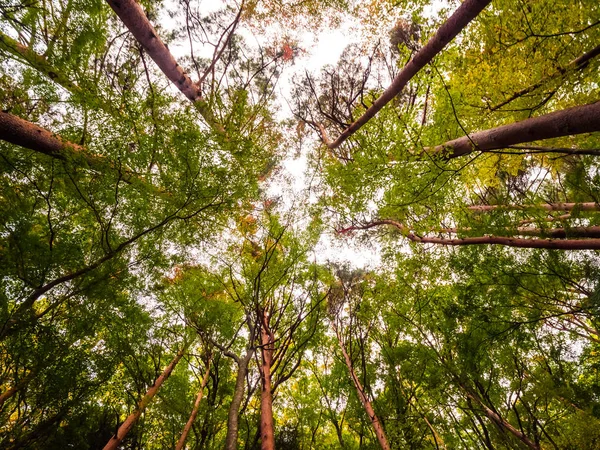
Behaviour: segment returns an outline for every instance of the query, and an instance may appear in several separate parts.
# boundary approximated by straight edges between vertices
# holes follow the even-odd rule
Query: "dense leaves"
[[[139,2],[156,35],[137,40],[106,2],[98,0],[8,1],[0,5],[0,392],[0,449],[102,449],[133,413],[136,417],[119,445],[127,449],[174,449],[191,417],[185,448],[306,449],[597,449],[600,443],[600,262],[597,249],[600,236],[599,118],[589,118],[591,132],[573,135],[565,128],[553,138],[490,149],[473,146],[458,157],[447,144],[458,137],[598,101],[600,7],[596,1],[494,0],[373,117],[337,148],[328,144],[367,111],[407,63],[420,52],[460,4],[416,1],[246,1],[207,6],[201,2]],[[339,26],[357,30],[338,60],[310,73],[306,29],[315,35]],[[155,62],[159,57],[148,43],[158,39],[189,78],[171,83]],[[286,185],[285,168],[299,155],[308,161],[305,187]],[[363,267],[358,260],[376,251],[379,264]],[[360,247],[350,259],[330,249]],[[61,148],[50,151],[39,141],[41,134]],[[161,376],[172,361],[175,368],[168,378]],[[186,98],[179,82],[196,92]],[[564,250],[547,250],[558,241]]]

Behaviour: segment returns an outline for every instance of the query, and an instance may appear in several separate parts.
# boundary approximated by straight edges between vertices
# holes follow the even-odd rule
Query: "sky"
[[[335,28],[326,27],[317,32],[313,30],[297,30],[267,29],[265,33],[258,34],[240,24],[238,31],[250,45],[269,47],[274,37],[293,34],[292,38],[298,40],[298,47],[303,50],[297,54],[291,64],[287,65],[280,76],[277,87],[278,119],[283,120],[293,117],[289,104],[292,93],[292,80],[294,76],[302,75],[306,72],[317,73],[326,65],[336,63],[343,51],[349,44],[359,42],[361,38],[358,20],[347,17]],[[316,134],[312,140],[308,139],[299,152],[295,149],[285,149],[288,156],[282,161],[277,177],[266,184],[266,196],[278,199],[279,209],[288,212],[296,207],[298,197],[304,194],[309,181],[314,175],[309,172],[308,154],[319,143]],[[381,260],[380,249],[378,245],[365,246],[358,237],[336,238],[334,230],[331,226],[328,232],[322,235],[313,256],[321,264],[329,261],[344,262],[356,267],[377,267]],[[168,30],[176,28],[175,20],[167,15],[164,11],[169,9],[173,10],[182,7],[174,1],[169,6],[169,2],[159,18],[163,30]],[[169,48],[176,59],[190,54],[189,43],[186,39],[179,43],[170,43]],[[200,3],[203,14],[207,15],[220,9],[229,2],[221,0],[205,0]],[[214,48],[209,45],[201,46],[198,42],[194,47],[194,53],[199,56],[211,58]],[[437,13],[443,2],[438,2],[426,13],[433,15]],[[316,199],[314,195],[307,200],[313,203]]]

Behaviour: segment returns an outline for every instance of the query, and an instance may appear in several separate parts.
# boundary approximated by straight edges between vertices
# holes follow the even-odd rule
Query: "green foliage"
[[[548,210],[548,203],[599,203],[598,132],[529,143],[544,150],[513,148],[455,158],[433,153],[431,147],[468,134],[598,100],[599,56],[580,66],[572,63],[600,41],[598,1],[495,0],[389,104],[337,150],[306,142],[308,130],[326,129],[332,139],[365,111],[409,58],[426,43],[452,9],[444,8],[431,18],[432,4],[420,1],[247,1],[237,24],[237,3],[206,15],[195,2],[141,2],[158,35],[174,49],[185,41],[196,53],[177,59],[201,88],[203,99],[195,105],[179,94],[103,0],[12,1],[4,2],[0,22],[0,109],[45,128],[76,146],[58,156],[0,141],[0,449],[102,449],[185,343],[188,351],[123,442],[122,448],[173,449],[201,390],[204,394],[186,448],[223,449],[241,360],[249,356],[239,411],[238,446],[253,450],[261,446],[261,329],[272,332],[274,363],[271,369],[276,448],[286,449],[377,449],[379,444],[347,366],[343,348],[394,449],[512,449],[532,442],[540,448],[593,449],[600,447],[600,268],[597,251],[565,252],[485,246],[445,248],[418,243],[419,236],[461,238],[495,236],[543,239],[560,229],[568,237],[600,225],[598,211],[578,205],[568,211]],[[280,120],[277,80],[304,55],[292,36],[335,25],[354,16],[365,40],[349,45],[338,62],[294,82],[292,106],[299,122]],[[338,255],[322,255],[328,229],[363,225],[380,218],[394,219],[404,227],[377,240],[367,231],[362,236],[381,247],[381,265],[369,268],[324,262]],[[274,180],[293,143],[310,161],[309,203],[270,198],[266,181]],[[249,29],[264,32],[264,50],[247,38]],[[214,61],[198,50],[208,39],[218,58]],[[567,154],[566,148],[592,154]],[[216,123],[206,123],[207,110]]]

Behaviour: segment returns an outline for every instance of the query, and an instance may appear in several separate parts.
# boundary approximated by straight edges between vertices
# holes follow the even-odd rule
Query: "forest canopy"
[[[441,449],[599,449],[600,442],[600,4],[595,0],[321,0],[142,0],[2,0],[0,4],[0,449],[7,449]]]

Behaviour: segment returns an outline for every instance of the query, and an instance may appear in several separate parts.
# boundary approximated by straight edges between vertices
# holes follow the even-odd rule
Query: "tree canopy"
[[[590,0],[451,0],[287,1],[5,0],[0,7],[0,449],[433,449],[598,449],[600,445],[600,3]],[[310,70],[318,56],[309,41],[323,38],[319,51],[335,53],[334,30],[346,30],[346,46],[323,66]],[[305,171],[294,180],[290,165]]]

